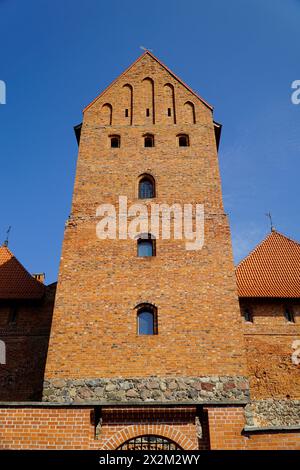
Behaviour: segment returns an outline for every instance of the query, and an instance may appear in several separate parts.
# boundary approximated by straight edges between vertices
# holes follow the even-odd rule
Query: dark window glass
[[[291,308],[286,307],[285,310],[284,314],[285,318],[288,322],[294,322],[294,316],[293,312]]]
[[[9,321],[7,322],[12,325],[17,323],[18,311],[18,307],[15,305],[11,307],[9,317]]]
[[[154,256],[154,240],[148,239],[139,239],[138,242],[138,256],[141,257],[149,257]]]
[[[143,309],[139,311],[138,316],[138,334],[141,335],[153,335],[154,333],[154,315],[152,311],[145,309]]]
[[[150,110],[148,107],[146,110],[146,116],[149,117],[150,115]]]
[[[171,108],[168,108],[168,115],[170,118],[171,114]]]
[[[154,136],[150,135],[148,135],[144,137],[144,146],[147,147],[154,147]]]
[[[128,109],[125,109],[125,117],[128,117],[129,113],[128,114]]]
[[[249,308],[245,308],[247,309],[244,309],[244,317],[245,321],[250,322],[252,322],[253,321],[252,314]]]
[[[118,136],[114,136],[112,137],[111,138],[111,148],[119,148],[120,146],[120,137]]]
[[[184,147],[189,146],[189,139],[187,135],[181,135],[178,137],[179,141],[179,145],[180,147]]]
[[[139,198],[144,199],[149,198],[153,198],[154,196],[154,182],[149,179],[149,178],[146,177],[142,179],[139,184]]]

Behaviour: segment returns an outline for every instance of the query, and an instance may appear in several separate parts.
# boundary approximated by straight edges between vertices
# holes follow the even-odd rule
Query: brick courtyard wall
[[[216,450],[220,449],[229,450],[300,450],[300,426],[298,430],[275,430],[269,429],[257,431],[244,431],[245,424],[244,409],[241,407],[228,406],[230,407],[209,407],[207,411],[208,412],[209,432],[211,450]]]
[[[207,407],[208,423],[201,416],[203,438],[198,440],[195,422],[195,408],[178,407],[176,411],[162,408],[158,414],[154,407],[149,411],[149,407],[140,409],[107,407],[102,409],[102,423],[100,429],[94,421],[95,407],[59,407],[31,406],[25,407],[0,405],[0,449],[91,449],[114,450],[126,441],[134,437],[151,434],[170,439],[186,450],[209,449],[216,450],[220,449],[231,450],[300,450],[300,431],[273,430],[257,431],[243,431],[245,424],[243,407]],[[209,427],[209,436],[207,433]]]
[[[129,408],[103,408],[101,412],[102,423],[100,428],[95,425],[95,407],[58,408],[52,407],[1,407],[0,409],[0,449],[115,449],[127,440],[145,434],[157,435],[172,440],[184,449],[197,449],[199,444],[196,436],[195,417],[195,408],[162,409],[148,408],[135,409]],[[200,440],[201,448],[207,448],[206,437]]]
[[[56,283],[46,287],[45,294],[42,300],[36,301],[24,301],[14,302],[13,305],[17,305],[17,315],[16,322],[10,324],[9,320],[12,306],[12,301],[0,302],[0,340],[5,341],[6,351],[6,364],[0,364],[0,401],[21,401],[32,400],[37,401],[41,399],[42,393],[47,352],[55,297]]]
[[[300,350],[300,304],[298,300],[291,300],[285,301],[281,299],[277,300],[271,299],[241,299],[240,302],[242,311],[246,308],[250,309],[253,317],[253,322],[243,322],[247,360],[247,364],[251,390],[251,398],[255,400],[269,398],[280,399],[284,398],[298,400],[300,399],[300,366],[292,362],[292,354],[296,352],[293,348],[294,342],[298,340]],[[294,322],[288,322],[284,316],[284,310],[287,305],[294,314]]]

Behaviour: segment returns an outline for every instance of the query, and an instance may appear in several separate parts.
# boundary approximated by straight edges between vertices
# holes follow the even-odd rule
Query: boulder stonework
[[[245,411],[248,426],[263,427],[278,427],[299,426],[300,429],[300,400],[274,399],[269,398],[264,400],[254,400],[246,406]]]
[[[171,403],[188,403],[227,402],[247,402],[249,398],[248,380],[244,377],[228,377],[175,377],[161,378],[155,377],[141,378],[89,379],[79,379],[75,380],[67,379],[54,379],[45,381],[43,401],[64,403],[100,402],[105,403],[147,403],[152,402]]]

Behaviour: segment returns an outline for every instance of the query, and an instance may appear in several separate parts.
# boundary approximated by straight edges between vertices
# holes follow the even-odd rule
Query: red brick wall
[[[214,408],[208,408],[208,414],[211,450],[221,449],[228,450],[293,450],[300,449],[300,432],[295,431],[283,432],[276,431],[254,432],[247,432],[243,433],[243,429],[245,425],[244,411],[242,407],[222,407]]]
[[[249,308],[253,316],[253,323],[249,322],[243,322],[249,379],[252,399],[277,398],[300,399],[300,365],[295,365],[292,361],[292,353],[294,352],[292,345],[295,340],[300,340],[300,303],[296,300],[286,302],[282,300],[267,299],[241,299],[240,302],[242,312],[244,308]],[[287,304],[294,313],[294,318],[295,322],[288,322],[284,316],[284,309]]]
[[[12,302],[7,301],[0,304],[0,339],[5,342],[6,348],[6,364],[0,366],[0,400],[15,401],[37,400],[41,399],[49,337],[55,296],[56,284],[52,284],[46,288],[45,296],[42,300],[38,301],[17,302],[17,318],[14,324],[9,323]]]
[[[143,408],[117,408],[113,407],[103,409],[102,414],[102,426],[99,441],[102,448],[107,449],[115,449],[121,444],[133,437],[145,434],[153,434],[166,437],[172,440],[184,449],[193,449],[198,448],[199,444],[196,434],[195,422],[196,410],[194,407],[189,408],[182,407],[174,408]],[[202,448],[207,448],[206,435],[201,441]]]
[[[244,349],[237,298],[228,222],[223,207],[212,111],[147,54],[99,98],[84,114],[72,207],[72,215],[65,232],[52,332],[46,370],[46,378],[119,377],[214,375],[243,375],[245,368]],[[137,178],[145,172],[153,175],[157,185],[156,203],[203,203],[205,207],[205,247],[198,251],[186,251],[184,240],[157,240],[155,257],[144,259],[136,257],[136,242],[132,240],[99,240],[96,236],[96,209],[100,203],[117,203],[119,195],[127,196],[129,205],[137,202]],[[158,336],[136,336],[136,305],[142,302],[156,304],[158,311]],[[166,115],[170,104],[170,88],[164,88],[169,82],[175,89],[176,123]],[[125,110],[130,108],[127,83],[134,87],[132,121],[125,117]],[[143,135],[146,131],[155,134],[155,148],[143,148]],[[190,135],[190,147],[179,147],[176,136],[180,131]],[[110,149],[110,134],[121,134],[121,148]],[[196,124],[192,119],[185,104],[187,100],[195,104]],[[107,119],[105,103],[110,103],[113,108],[112,126]],[[154,81],[154,112],[149,82],[143,80],[150,76]],[[147,106],[151,111],[148,119],[145,113]]]
[[[90,407],[80,408],[29,407],[23,408],[2,408],[0,410],[0,449],[115,449],[125,441],[133,437],[145,434],[153,434],[168,438],[174,441],[184,449],[198,448],[194,421],[195,409],[190,410],[178,409],[177,413],[167,409],[160,410],[159,415],[154,408],[150,413],[143,410],[121,409],[117,413],[115,409],[108,409],[103,411],[103,422],[99,436],[95,437],[95,427],[93,423],[94,408]],[[204,448],[204,439],[202,444]]]
[[[148,410],[145,414],[143,409],[133,411],[128,407],[116,413],[116,408],[108,408],[102,412],[103,420],[102,426],[99,436],[95,437],[95,427],[93,423],[94,408],[90,407],[67,408],[43,407],[0,407],[0,449],[115,449],[127,440],[143,434],[153,434],[168,438],[180,445],[184,449],[209,449],[209,440],[211,450],[223,449],[227,450],[284,449],[300,449],[300,432],[250,432],[243,434],[243,429],[245,425],[243,407],[229,407],[208,407],[209,438],[206,434],[207,425],[203,427],[204,437],[200,444],[197,438],[193,411],[181,409],[177,414],[170,410],[161,411],[158,416],[154,410],[151,418]]]

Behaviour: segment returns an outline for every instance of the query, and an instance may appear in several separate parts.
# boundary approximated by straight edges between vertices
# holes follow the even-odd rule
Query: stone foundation
[[[300,426],[300,400],[272,399],[265,399],[263,400],[255,400],[248,404],[245,409],[245,413],[247,426],[267,427],[294,426]]]
[[[240,402],[248,401],[249,397],[249,388],[247,379],[242,376],[235,377],[225,376],[210,376],[208,377],[171,377],[165,378],[157,377],[141,378],[77,379],[53,379],[44,381],[43,401],[62,403],[81,403],[88,402],[117,403],[137,403],[158,402],[162,403],[169,402],[183,403],[188,402],[194,403],[223,401]]]

